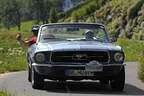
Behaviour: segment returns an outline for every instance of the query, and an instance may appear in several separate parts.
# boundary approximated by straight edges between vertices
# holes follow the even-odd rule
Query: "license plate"
[[[83,70],[67,70],[66,72],[66,76],[94,76],[94,72]]]
[[[101,64],[97,61],[91,61],[91,62],[86,64],[85,69],[87,71],[98,72],[102,72],[103,70],[103,65]]]

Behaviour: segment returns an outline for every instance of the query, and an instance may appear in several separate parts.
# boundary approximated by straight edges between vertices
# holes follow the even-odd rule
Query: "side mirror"
[[[116,42],[117,40],[117,38],[111,38],[111,40],[110,38],[111,42]]]

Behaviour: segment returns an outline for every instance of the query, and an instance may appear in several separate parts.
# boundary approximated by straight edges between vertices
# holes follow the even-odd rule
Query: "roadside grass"
[[[138,70],[139,68],[138,73],[138,77],[144,84],[144,58],[143,60],[144,56],[142,56],[139,60]]]
[[[142,81],[144,84],[144,42],[141,41],[131,40],[121,38],[120,37],[116,43],[117,44],[121,46],[122,47],[126,57],[125,61],[138,61],[138,74],[137,72],[138,76],[138,79]]]
[[[27,69],[27,65],[26,56],[25,54],[27,50],[27,48],[22,48],[19,44],[15,37],[16,37],[16,33],[18,32],[12,32],[4,31],[6,32],[0,31],[0,73],[7,72],[16,71],[25,70]],[[22,39],[24,40],[28,40],[28,38],[30,38],[32,36],[30,32],[29,33],[23,32],[21,32],[23,36],[23,37],[27,37]]]
[[[144,42],[137,41],[135,40],[131,40],[125,39],[121,37],[120,37],[116,43],[116,45],[120,45],[122,48],[125,54],[125,58],[126,56],[125,61],[139,61],[139,59],[141,56],[144,49]]]
[[[5,91],[0,91],[0,96],[12,96],[9,94]]]

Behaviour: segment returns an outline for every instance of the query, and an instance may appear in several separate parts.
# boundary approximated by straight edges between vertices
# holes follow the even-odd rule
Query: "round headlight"
[[[45,55],[42,53],[37,53],[35,57],[36,61],[36,62],[41,63],[45,61]]]
[[[124,55],[122,53],[118,52],[119,53],[115,53],[114,56],[114,60],[117,62],[122,62],[124,59]]]

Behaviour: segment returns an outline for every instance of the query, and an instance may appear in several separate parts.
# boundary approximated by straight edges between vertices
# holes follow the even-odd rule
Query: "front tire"
[[[41,77],[43,76],[41,76],[35,71],[33,67],[32,68],[31,80],[32,82],[32,88],[37,89],[42,89],[44,86],[44,79]]]
[[[32,81],[31,78],[31,73],[32,75],[31,69],[32,68],[28,67],[28,81],[31,82]]]
[[[123,91],[125,83],[125,67],[123,67],[121,71],[119,73],[114,79],[110,80],[110,84],[113,91]]]

